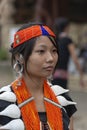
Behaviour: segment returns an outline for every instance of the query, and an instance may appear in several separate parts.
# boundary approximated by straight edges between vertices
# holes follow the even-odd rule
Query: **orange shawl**
[[[36,109],[35,103],[33,99],[32,101],[29,102],[20,108],[22,116],[22,118],[24,122],[26,130],[41,130],[40,125],[40,121],[38,113]],[[47,116],[47,120],[49,124],[51,129],[54,130],[63,130],[62,112],[60,108],[44,100],[45,105],[46,109]],[[17,80],[12,83],[12,88],[14,92],[15,93],[17,98],[17,102],[19,105],[25,101],[26,100],[32,97],[32,96],[28,90],[27,92],[27,88],[23,79],[21,81],[21,86],[18,86],[18,82],[20,81]],[[44,83],[44,97],[45,97],[59,104],[58,99],[57,101],[55,94],[54,96],[54,92],[51,89],[49,85],[48,85],[46,81]]]

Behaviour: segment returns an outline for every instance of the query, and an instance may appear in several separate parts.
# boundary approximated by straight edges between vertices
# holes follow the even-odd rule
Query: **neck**
[[[43,90],[44,80],[46,80],[38,77],[34,77],[33,76],[31,77],[30,75],[30,77],[26,75],[23,76],[23,77],[25,81],[27,88],[28,89],[29,89],[32,94],[36,93],[40,94],[38,93],[43,93]]]

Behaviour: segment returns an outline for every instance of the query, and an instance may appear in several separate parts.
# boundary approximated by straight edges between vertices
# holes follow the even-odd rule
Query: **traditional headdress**
[[[55,37],[55,35],[52,30],[47,27],[47,26],[38,25],[34,25],[32,26],[27,28],[19,31],[15,33],[17,34],[14,35],[14,39],[13,48],[14,48],[22,44],[26,41],[35,37],[40,36],[42,35]]]

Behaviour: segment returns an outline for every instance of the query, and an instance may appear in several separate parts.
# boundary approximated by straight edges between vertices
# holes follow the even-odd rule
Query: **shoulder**
[[[67,44],[73,44],[73,40],[69,37],[67,37],[69,36],[65,37]]]
[[[64,107],[67,112],[68,116],[70,117],[75,113],[77,109],[76,108],[76,102],[74,102],[68,94],[69,90],[67,89],[65,89],[58,85],[54,85],[50,84],[51,88],[55,94],[57,99],[58,99],[59,102],[62,107]]]
[[[5,130],[6,129],[8,129],[7,126],[8,128],[9,126],[9,125],[13,127],[15,127],[16,123],[18,123],[22,125],[22,129],[24,126],[23,127],[23,123],[21,119],[21,113],[19,108],[16,102],[16,96],[13,92],[11,88],[11,85],[6,85],[8,86],[3,86],[0,90],[0,125],[2,125],[2,127],[0,127],[0,129],[4,129],[5,126],[6,126]],[[18,129],[21,129],[21,128],[18,124]],[[13,112],[16,111],[16,113]],[[9,128],[9,129],[13,129],[11,128]]]
[[[59,38],[59,42],[63,41],[65,43],[69,44],[73,44],[73,40],[68,36],[66,36],[62,38]]]
[[[11,85],[6,85],[8,86],[3,86],[0,90],[0,100],[11,102],[16,102],[16,95],[12,92]]]

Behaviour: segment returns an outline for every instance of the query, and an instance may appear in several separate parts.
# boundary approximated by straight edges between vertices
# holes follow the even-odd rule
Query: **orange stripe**
[[[63,126],[62,113],[61,109],[56,106],[52,105],[52,104],[45,101],[47,114],[48,122],[49,122],[52,129],[53,130],[63,130]],[[51,89],[47,83],[48,82],[45,82],[44,89],[45,90],[44,93],[45,97],[52,100],[53,101],[59,104],[59,103],[54,93]]]

